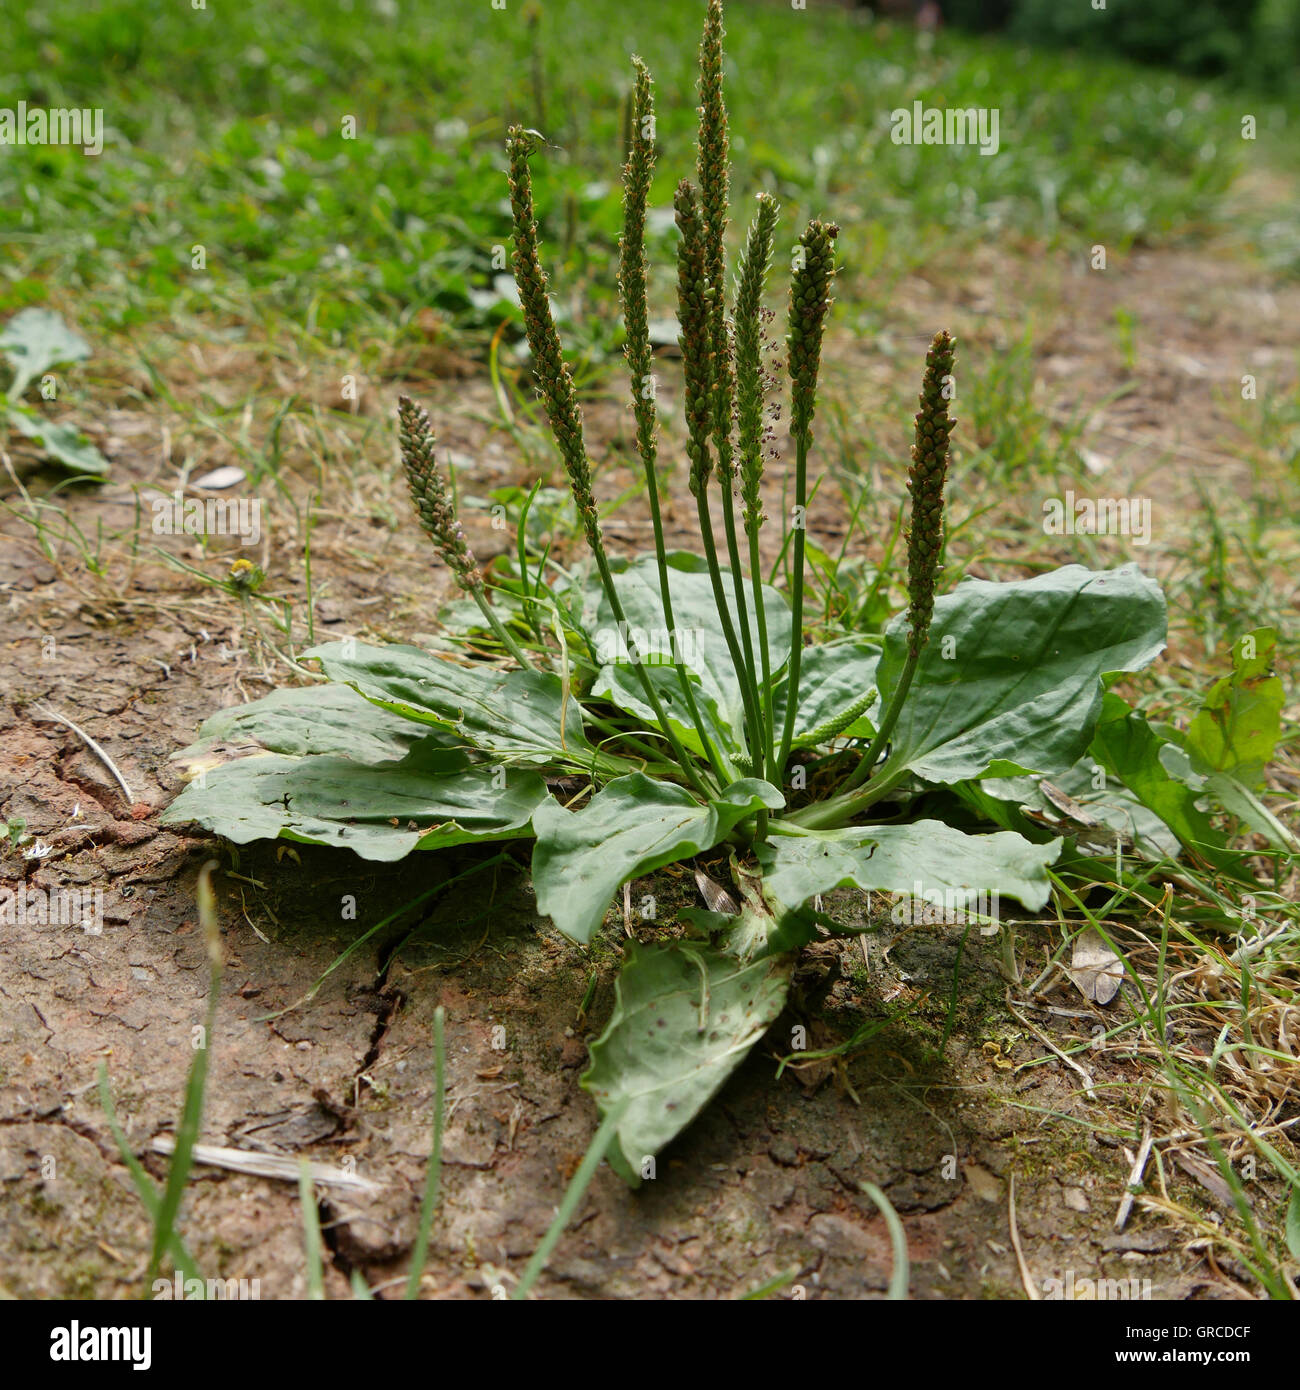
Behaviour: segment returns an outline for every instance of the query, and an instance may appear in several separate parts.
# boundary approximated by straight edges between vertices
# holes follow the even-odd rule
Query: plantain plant
[[[273,837],[345,848],[377,862],[457,844],[530,838],[537,906],[574,943],[590,943],[622,885],[711,850],[735,883],[734,912],[684,910],[679,931],[629,943],[612,1016],[583,1079],[613,1131],[609,1160],[634,1185],[651,1157],[691,1120],[783,1009],[798,952],[820,931],[848,930],[820,911],[819,895],[848,886],[934,902],[1016,900],[1032,914],[1048,902],[1052,867],[1088,862],[1076,840],[1025,812],[1045,776],[1087,799],[1100,764],[1108,803],[1133,829],[1126,852],[1152,859],[1227,852],[1189,790],[1156,757],[1165,740],[1105,685],[1111,673],[1138,671],[1164,649],[1165,605],[1159,587],[1131,565],[1100,572],[1073,565],[1020,582],[967,581],[936,597],[944,545],[944,494],[953,421],[954,340],[937,332],[926,356],[909,471],[908,604],[880,633],[841,632],[809,645],[804,623],[805,555],[819,367],[836,266],[836,225],[813,219],[793,247],[784,351],[793,464],[778,551],[789,563],[785,589],[765,578],[762,529],[779,409],[766,292],[781,215],[775,198],[759,193],[733,285],[727,279],[729,164],[720,0],[709,0],[701,52],[698,168],[676,187],[677,293],[689,486],[699,523],[700,554],[668,549],[661,506],[670,470],[662,466],[647,298],[646,211],[656,159],[652,75],[636,58],[619,283],[637,448],[654,535],[654,552],[625,559],[607,551],[579,401],[549,303],[529,166],[544,144],[536,132],[512,127],[507,143],[516,277],[539,394],[566,472],[589,562],[568,567],[528,549],[522,519],[518,559],[486,578],[463,533],[426,410],[403,397],[398,414],[401,455],[416,515],[462,592],[468,652],[459,660],[410,646],[341,641],[311,650],[327,681],[274,694],[209,719],[186,757],[198,773],[167,813],[172,822],[196,822],[238,843]],[[253,741],[256,754],[221,762],[217,742]]]

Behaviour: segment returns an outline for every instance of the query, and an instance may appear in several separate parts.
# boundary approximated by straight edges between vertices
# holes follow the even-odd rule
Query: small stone
[[[967,1163],[963,1170],[967,1181],[976,1197],[986,1202],[995,1203],[1001,1200],[1001,1185],[996,1177],[986,1169],[975,1163]]]
[[[774,1163],[784,1167],[792,1167],[797,1166],[799,1159],[799,1152],[795,1143],[786,1136],[777,1136],[768,1149],[768,1154]]]
[[[878,1254],[878,1248],[870,1233],[838,1214],[826,1212],[812,1216],[808,1224],[808,1236],[814,1247],[833,1257],[858,1260]]]

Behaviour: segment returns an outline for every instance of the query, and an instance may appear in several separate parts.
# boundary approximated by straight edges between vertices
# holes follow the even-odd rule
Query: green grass
[[[535,164],[544,235],[571,344],[601,356],[617,341],[612,262],[619,229],[618,175],[630,52],[641,51],[658,79],[662,158],[652,202],[663,209],[690,160],[699,0],[659,0],[652,17],[629,10],[621,23],[582,0],[548,0],[542,7],[397,3],[146,9],[125,0],[71,0],[56,14],[31,7],[7,34],[5,87],[34,105],[103,107],[107,142],[98,159],[61,147],[30,147],[0,160],[0,282],[10,307],[64,298],[91,330],[130,332],[166,322],[235,344],[282,330],[298,344],[416,346],[441,331],[424,310],[481,353],[494,326],[517,316],[492,255],[510,236],[501,163],[504,129],[515,118],[542,129],[553,146]],[[1080,245],[1170,241],[1204,230],[1243,157],[1239,99],[1156,72],[945,33],[927,54],[909,28],[864,23],[841,10],[733,4],[729,16],[728,94],[732,111],[737,194],[768,187],[786,204],[785,232],[813,213],[839,219],[848,269],[872,276],[925,264],[956,236]],[[988,159],[972,148],[919,149],[890,142],[889,111],[916,101],[999,108],[1001,151]],[[1261,105],[1264,137],[1281,114]],[[206,269],[192,269],[192,247],[205,247]],[[356,118],[356,139],[342,138],[344,119]],[[870,330],[876,311],[863,306],[861,328]]]

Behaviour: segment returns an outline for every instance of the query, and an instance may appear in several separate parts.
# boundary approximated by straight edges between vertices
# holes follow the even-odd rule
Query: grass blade
[[[910,1269],[906,1235],[899,1216],[881,1189],[872,1183],[864,1181],[859,1184],[862,1191],[873,1201],[884,1217],[889,1231],[893,1248],[894,1264],[887,1295],[888,1299],[899,1301],[908,1299]]]
[[[193,1149],[198,1137],[203,1111],[209,1049],[215,1024],[222,968],[222,950],[211,876],[219,863],[209,859],[200,870],[197,888],[198,910],[206,941],[210,971],[210,980],[206,1014],[201,1046],[196,1049],[187,1082],[181,1120],[176,1137],[176,1147],[169,1165],[166,1184],[156,1212],[154,1237],[146,1283],[153,1284],[162,1256],[174,1236],[174,1225],[192,1165]]]
[[[109,1087],[107,1064],[101,1061],[98,1073],[98,1090],[101,1106],[112,1135],[138,1195],[150,1218],[156,1223],[160,1200],[157,1188],[131,1148],[119,1123]],[[187,1281],[194,1280],[203,1282],[196,1263],[178,1234],[173,1230],[167,1247],[176,1267]]]
[[[552,1224],[530,1260],[520,1281],[512,1295],[513,1300],[523,1300],[544,1269],[560,1238],[576,1210],[605,1153],[614,1139],[626,1108],[625,1104],[614,1107],[606,1116],[593,1138],[588,1150],[567,1189]]]
[[[321,1233],[313,1183],[308,1162],[304,1159],[300,1161],[299,1184],[300,1203],[303,1223],[308,1287],[308,1297],[313,1300],[324,1300],[324,1288]]]

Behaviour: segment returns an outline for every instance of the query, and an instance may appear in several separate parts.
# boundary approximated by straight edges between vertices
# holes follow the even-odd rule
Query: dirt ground
[[[229,849],[157,824],[181,782],[171,758],[212,710],[258,696],[290,674],[267,659],[235,602],[140,553],[120,555],[99,580],[66,552],[51,564],[12,515],[0,524],[0,811],[53,848],[39,860],[6,853],[0,883],[104,888],[105,930],[7,924],[0,989],[0,1284],[9,1296],[133,1297],[141,1288],[151,1231],[99,1107],[94,1079],[104,1061],[128,1139],[156,1177],[166,1169],[149,1144],[175,1124],[208,979],[194,896],[198,866],[215,856],[227,963],[211,1059],[204,1142],[346,1165],[381,1186],[366,1197],[320,1188],[329,1296],[347,1296],[351,1271],[395,1297],[413,1239],[430,1138],[433,1009],[446,1007],[449,1113],[442,1198],[424,1284],[430,1297],[494,1296],[522,1273],[595,1129],[595,1107],[578,1085],[588,1038],[610,1015],[618,953],[614,929],[587,955],[536,916],[523,852],[377,936],[330,976],[314,999],[291,1010],[360,929],[475,861],[468,851],[384,868],[311,847]],[[970,936],[962,960],[955,1026],[942,1063],[932,1059],[947,1013],[961,930],[932,928],[896,939],[884,928],[811,950],[787,1013],[696,1124],[662,1156],[657,1178],[633,1194],[603,1167],[537,1287],[542,1297],[738,1297],[784,1274],[778,1297],[882,1297],[892,1269],[887,1226],[859,1183],[876,1182],[904,1219],[914,1298],[1019,1298],[1057,1278],[1149,1281],[1153,1298],[1241,1297],[1240,1270],[1209,1258],[1188,1227],[1140,1203],[1120,1235],[1114,1228],[1142,1118],[1161,1115],[1149,1068],[1111,1049],[1086,1064],[1096,1094],[1045,1043],[1085,1036],[1127,1003],[1099,1012],[1065,982],[1035,1011],[1001,974],[997,939]],[[956,303],[941,277],[899,287],[909,333],[926,334],[947,318],[965,344],[997,348],[1029,299],[1051,308],[1037,343],[1039,376],[1060,410],[1102,401],[1122,371],[1114,362],[1114,307],[1140,302],[1149,349],[1137,391],[1102,414],[1090,447],[1122,459],[1155,453],[1174,482],[1198,469],[1232,487],[1231,418],[1220,386],[1253,369],[1285,369],[1300,295],[1216,251],[1137,253],[1098,282],[1061,258],[1012,283],[1006,261],[964,266]],[[348,486],[323,498],[313,542],[319,639],[351,633],[420,640],[443,589],[388,470],[386,446],[373,441]],[[262,1298],[299,1298],[306,1290],[301,1217],[295,1185],[199,1166],[183,1206],[181,1228],[205,1275],[259,1280]],[[132,405],[83,422],[112,458],[113,477],[103,489],[60,495],[83,530],[129,528],[138,486],[169,488],[173,463],[165,415]],[[450,448],[466,456],[462,490],[517,480],[508,439],[480,423],[494,408],[481,379],[421,384]],[[843,1066],[776,1069],[796,1024],[821,1048],[850,1036],[861,1021],[916,1002],[915,1013],[878,1033]],[[259,557],[275,590],[303,603],[301,549],[274,524]],[[839,335],[830,374],[885,380],[891,369],[868,342]],[[1213,1222],[1227,1219],[1221,1200],[1182,1173],[1170,1172],[1168,1194]],[[1018,947],[1031,979],[1056,940],[1046,925],[1021,924]],[[132,789],[130,806],[100,759],[52,710],[100,743]],[[12,468],[35,495],[52,482],[18,449]],[[367,415],[390,410],[397,386],[377,382],[362,400]],[[161,543],[217,574],[224,570],[178,537]],[[625,428],[614,405],[591,418],[607,436]],[[611,542],[638,545],[634,507]],[[598,981],[589,1019],[577,1012],[593,969]],[[495,536],[476,521],[470,538],[490,555]],[[356,922],[341,919],[344,894],[358,901]],[[655,890],[686,898],[682,880]]]

